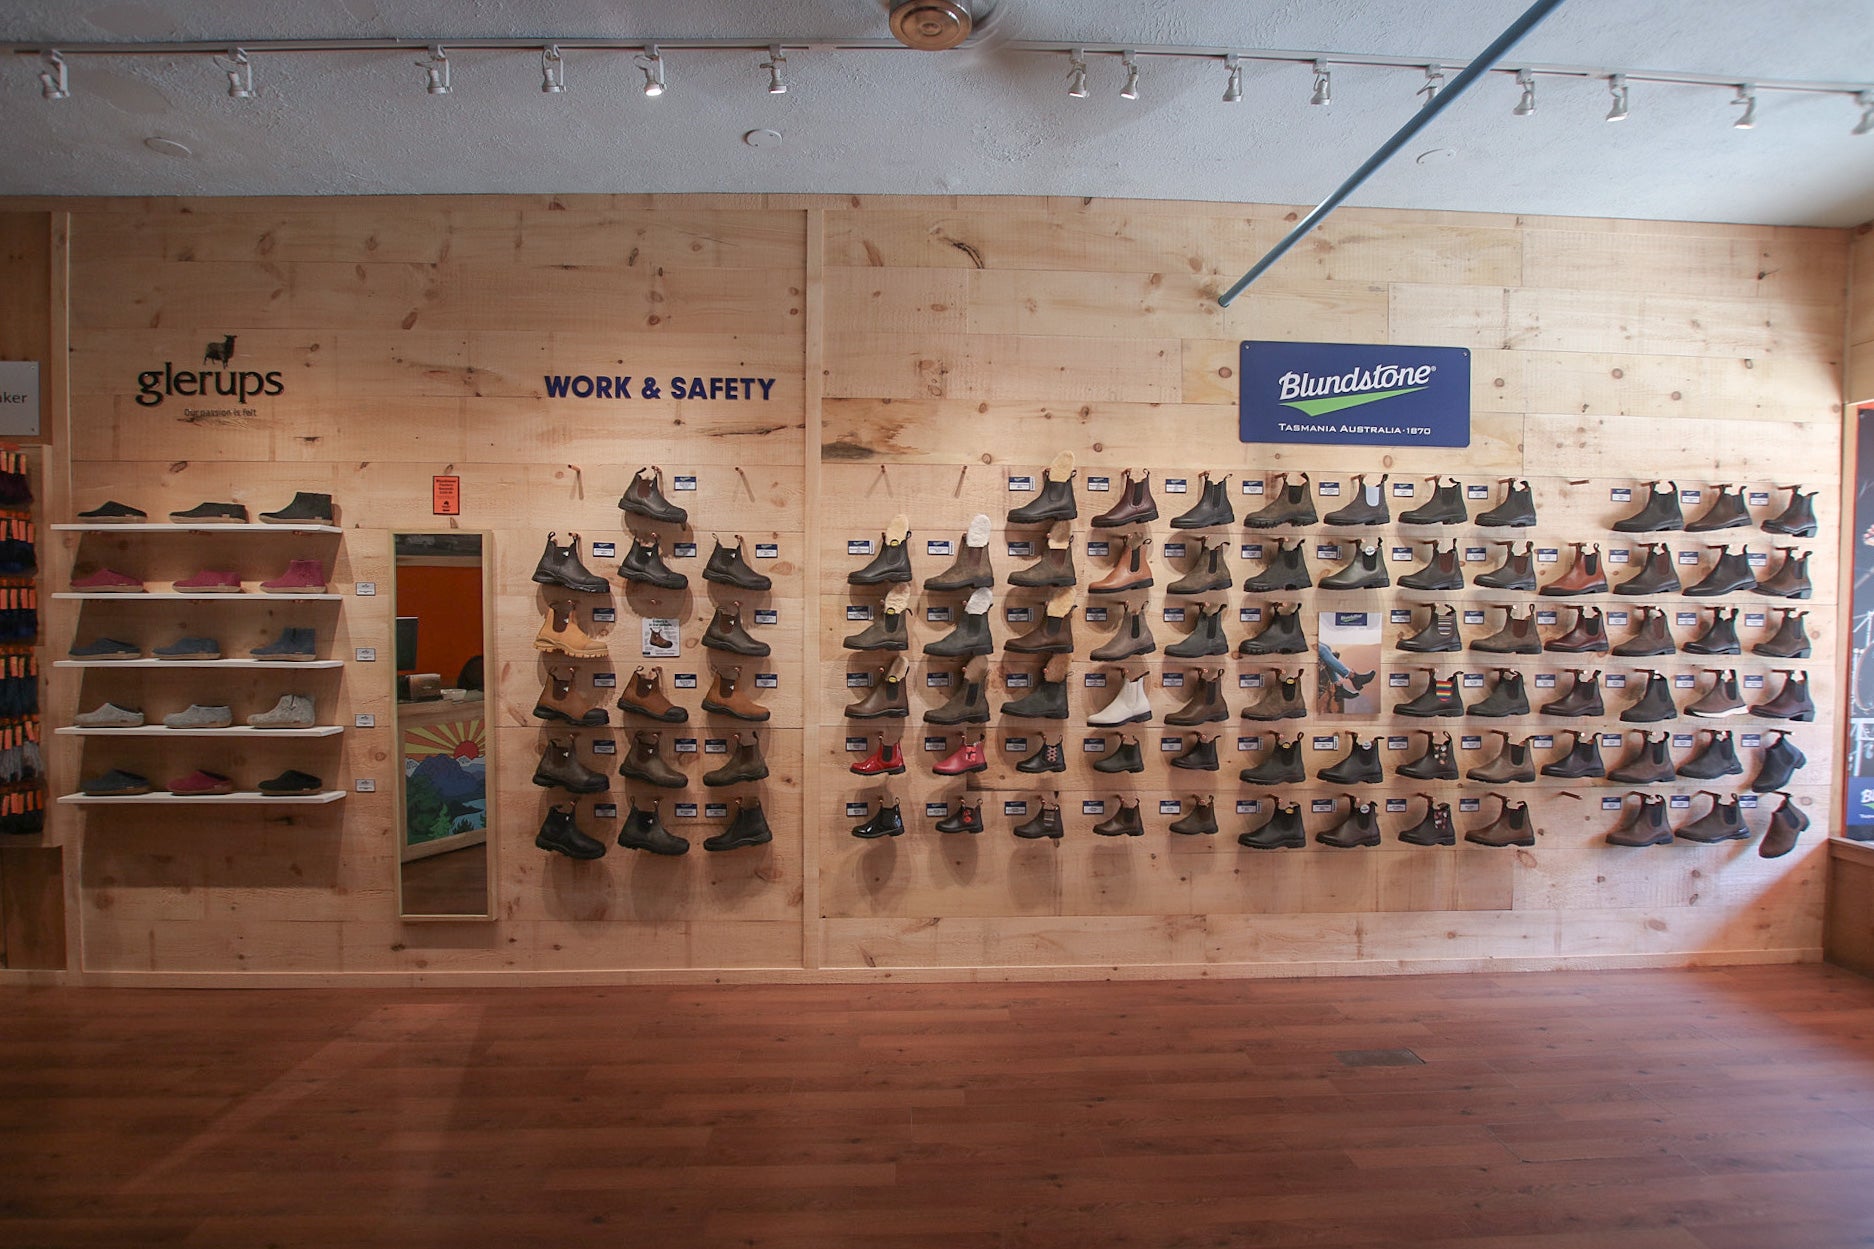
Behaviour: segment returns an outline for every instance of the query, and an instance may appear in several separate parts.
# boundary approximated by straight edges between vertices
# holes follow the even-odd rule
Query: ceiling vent
[[[890,26],[894,36],[911,49],[923,51],[941,51],[955,48],[968,39],[975,27],[972,0],[901,0],[891,8]]]

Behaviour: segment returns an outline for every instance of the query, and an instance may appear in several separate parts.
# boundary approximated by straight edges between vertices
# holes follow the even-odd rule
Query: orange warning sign
[[[434,476],[432,493],[433,514],[441,516],[455,516],[460,514],[461,499],[460,476]]]

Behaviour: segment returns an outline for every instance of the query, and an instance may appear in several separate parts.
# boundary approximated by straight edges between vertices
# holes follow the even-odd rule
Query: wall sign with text
[[[1241,441],[1386,446],[1464,447],[1470,444],[1470,353],[1468,349],[1294,342],[1243,341],[1240,347],[1239,425]]]

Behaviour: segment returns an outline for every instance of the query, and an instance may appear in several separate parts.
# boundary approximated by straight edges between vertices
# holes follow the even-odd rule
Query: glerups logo
[[[253,397],[281,395],[284,390],[283,374],[277,370],[264,372],[226,368],[177,369],[172,362],[166,362],[161,369],[141,372],[138,376],[138,393],[134,400],[141,406],[151,407],[159,405],[169,396],[196,397],[223,397],[242,403]],[[202,364],[231,365],[235,356],[237,336],[228,335],[209,342],[203,347]]]

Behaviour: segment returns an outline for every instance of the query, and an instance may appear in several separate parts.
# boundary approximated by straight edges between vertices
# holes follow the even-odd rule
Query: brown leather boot
[[[619,764],[618,771],[620,776],[668,788],[686,788],[688,783],[687,776],[669,764],[661,755],[659,733],[641,731],[634,734],[633,747]]]
[[[847,706],[844,712],[845,717],[855,719],[890,718],[903,718],[909,715],[907,696],[904,681],[893,673],[895,665],[879,672],[875,681],[858,701]]]
[[[1059,616],[1044,614],[1044,618],[1028,631],[1005,642],[1004,647],[1005,652],[1028,653],[1072,653],[1074,646],[1071,620],[1074,607],[1069,606],[1065,614]]]
[[[1464,840],[1474,844],[1493,847],[1526,847],[1535,845],[1535,831],[1530,821],[1529,808],[1527,802],[1513,802],[1502,794],[1492,793],[1502,805],[1498,816],[1487,825],[1467,831]]]
[[[1677,653],[1676,643],[1667,625],[1666,616],[1663,610],[1650,606],[1640,607],[1641,619],[1634,635],[1611,650],[1613,655],[1624,657],[1648,657]]]
[[[1536,630],[1533,609],[1522,617],[1517,616],[1513,606],[1503,606],[1507,616],[1501,629],[1487,637],[1471,640],[1468,648],[1476,652],[1511,654],[1539,654],[1543,646]]]
[[[734,734],[735,744],[732,753],[722,766],[705,774],[702,782],[709,787],[722,787],[758,781],[769,777],[769,770],[762,753],[758,732],[751,731],[746,742],[740,733]]]
[[[1222,693],[1223,669],[1218,669],[1208,673],[1200,672],[1196,674],[1197,687],[1192,696],[1182,708],[1166,716],[1165,724],[1182,727],[1229,720],[1230,714]]]
[[[769,644],[753,638],[746,630],[742,622],[741,603],[734,602],[726,606],[717,605],[711,621],[702,638],[702,645],[707,648],[720,650],[751,657],[764,657],[772,653]]]
[[[1769,596],[1796,599],[1808,599],[1813,592],[1808,572],[1809,553],[1805,552],[1799,554],[1796,547],[1779,547],[1784,555],[1784,562],[1770,575],[1755,585],[1755,592]]]
[[[1533,542],[1527,542],[1522,553],[1515,552],[1515,541],[1494,541],[1492,545],[1505,547],[1504,562],[1498,567],[1474,577],[1474,584],[1480,587],[1507,590],[1532,591],[1536,589],[1537,582],[1533,561]]]
[[[1601,565],[1600,544],[1571,543],[1577,555],[1573,564],[1559,579],[1541,587],[1539,592],[1546,596],[1568,596],[1608,592],[1608,583]]]
[[[548,653],[558,652],[577,658],[602,658],[608,653],[603,642],[589,636],[579,625],[574,604],[571,600],[557,600],[550,603],[534,643],[536,650]]]
[[[1125,473],[1120,499],[1109,509],[1091,520],[1091,526],[1098,528],[1113,528],[1145,523],[1158,518],[1159,512],[1149,488],[1150,471],[1146,469],[1136,480],[1129,468]]]
[[[1262,721],[1272,721],[1291,718],[1305,718],[1307,714],[1306,702],[1301,690],[1301,675],[1285,676],[1278,673],[1271,673],[1277,679],[1264,685],[1259,698],[1239,711],[1242,719]]]
[[[1078,583],[1071,545],[1057,547],[1044,543],[1040,557],[1034,565],[1012,572],[1008,579],[1010,585],[1027,588],[1047,588],[1073,586]]]
[[[1543,649],[1557,653],[1601,653],[1610,650],[1605,625],[1605,614],[1598,608],[1590,606],[1578,607],[1576,621],[1564,635],[1544,643]]]
[[[616,706],[627,713],[666,723],[678,723],[688,721],[688,712],[686,708],[672,704],[663,692],[661,668],[654,667],[647,670],[642,667],[635,669],[616,701]]]
[[[1466,774],[1467,779],[1494,784],[1519,783],[1533,783],[1536,779],[1536,772],[1531,758],[1529,738],[1519,742],[1513,741],[1507,732],[1495,729],[1494,733],[1503,739],[1499,754],[1489,762],[1470,769]]]
[[[595,727],[607,725],[610,718],[605,710],[576,699],[571,694],[576,671],[572,668],[558,669],[549,668],[545,684],[532,712],[533,718],[581,727]]]
[[[770,718],[770,710],[753,701],[747,692],[741,679],[741,667],[716,671],[713,687],[702,701],[703,710],[750,722],[763,722]]]
[[[1147,620],[1143,615],[1123,603],[1118,607],[1122,614],[1118,628],[1107,642],[1091,651],[1089,657],[1099,662],[1112,662],[1157,650],[1157,646]]]
[[[1122,546],[1113,568],[1103,577],[1088,587],[1090,594],[1111,594],[1151,587],[1155,582],[1146,554],[1153,541],[1150,536],[1141,535],[1136,538],[1121,538]]]

